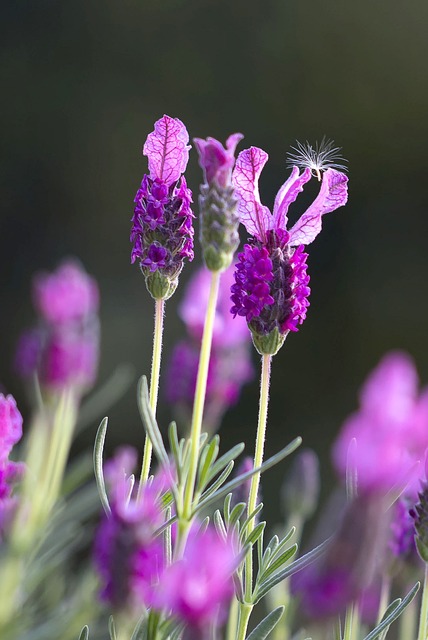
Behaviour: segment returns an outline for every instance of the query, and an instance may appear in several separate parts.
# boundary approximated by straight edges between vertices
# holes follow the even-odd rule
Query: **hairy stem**
[[[152,360],[150,386],[150,405],[155,415],[157,406],[160,373],[163,331],[164,309],[165,302],[162,298],[155,301],[155,313]],[[139,492],[142,486],[147,480],[149,476],[152,452],[152,445],[150,439],[146,433],[140,481]]]

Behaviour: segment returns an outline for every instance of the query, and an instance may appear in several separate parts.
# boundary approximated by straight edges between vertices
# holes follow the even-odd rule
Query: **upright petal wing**
[[[291,175],[278,191],[275,201],[273,211],[275,229],[286,229],[288,208],[296,199],[299,193],[303,190],[303,186],[311,179],[311,170],[307,167],[300,176],[299,167],[293,167]]]
[[[312,242],[321,230],[322,224],[322,216],[346,204],[348,195],[347,188],[348,179],[346,175],[333,169],[329,169],[324,173],[320,191],[317,197],[312,204],[292,228],[290,231],[290,245],[295,246],[302,244],[306,245]]]
[[[252,147],[242,151],[238,156],[232,176],[232,183],[235,189],[235,194],[238,199],[238,211],[241,221],[244,225],[249,233],[261,240],[265,239],[265,231],[272,227],[273,219],[268,207],[261,205],[258,187],[258,182],[260,174],[264,166],[268,159],[268,154],[261,149],[256,147]]]
[[[189,137],[186,127],[178,118],[174,118],[164,115],[161,119],[156,122],[154,128],[153,132],[149,134],[143,148],[143,154],[147,156],[151,179],[162,179],[167,185],[170,185],[179,179],[184,172],[188,162],[190,145],[188,145]]]

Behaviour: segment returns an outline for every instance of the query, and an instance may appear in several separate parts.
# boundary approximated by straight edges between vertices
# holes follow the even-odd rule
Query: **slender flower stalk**
[[[216,306],[217,302],[220,278],[220,272],[213,271],[211,274],[211,284],[205,319],[199,363],[194,403],[190,438],[191,442],[189,472],[184,495],[183,511],[183,515],[186,522],[185,527],[187,530],[191,515],[198,461],[198,456],[202,422],[205,398],[210,357],[214,324]]]
[[[426,640],[428,632],[428,563],[425,563],[425,567],[423,587],[420,614],[419,629],[418,636],[418,640]]]
[[[164,308],[165,304],[164,299],[157,299],[155,302],[155,314],[152,361],[150,385],[150,405],[155,415],[156,415],[159,385],[162,347],[163,333]],[[139,492],[149,475],[152,452],[152,445],[150,439],[146,433],[140,481]]]
[[[260,389],[259,412],[254,461],[254,468],[260,467],[263,461],[264,446],[266,433],[268,407],[270,376],[272,355],[268,354],[262,355],[262,365]],[[238,640],[243,640],[246,636],[248,624],[253,607],[251,603],[253,584],[253,558],[251,552],[247,554],[245,564],[245,596],[246,602],[240,605],[240,614],[238,634]],[[248,517],[252,514],[257,505],[257,498],[260,481],[260,472],[253,475],[250,488],[247,510]],[[248,523],[248,535],[254,530],[255,522],[254,518]]]

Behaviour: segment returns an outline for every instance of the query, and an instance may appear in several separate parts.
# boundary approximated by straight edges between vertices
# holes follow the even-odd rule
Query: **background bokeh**
[[[298,335],[292,335],[274,361],[267,452],[272,453],[298,434],[322,456],[325,476],[330,479],[329,447],[342,421],[356,406],[356,393],[363,379],[386,350],[403,347],[414,355],[424,383],[428,383],[427,204],[428,77],[426,72],[428,5],[425,0],[389,0],[350,2],[335,0],[82,0],[37,0],[2,4],[1,41],[2,134],[0,248],[0,381],[25,409],[25,392],[10,366],[18,333],[33,320],[29,291],[32,273],[41,268],[52,269],[63,256],[76,255],[99,281],[102,294],[103,351],[100,378],[104,381],[119,362],[132,362],[138,374],[149,372],[153,308],[137,266],[131,267],[129,233],[133,198],[147,163],[139,152],[146,136],[163,112],[183,119],[192,137],[212,135],[222,140],[235,130],[245,133],[244,145],[259,145],[271,154],[261,184],[262,198],[269,205],[286,175],[284,154],[296,140],[320,140],[324,134],[336,141],[349,161],[350,191],[349,205],[325,219],[323,232],[310,248],[311,302],[309,317]],[[257,382],[246,388],[240,406],[229,412],[221,432],[225,445],[252,438],[256,424]],[[121,402],[110,410],[109,448],[128,439],[139,445],[143,438],[132,387]],[[184,329],[174,310],[182,294],[180,290],[167,305],[165,356]],[[187,175],[195,196],[202,177],[193,151]],[[269,472],[265,486],[278,487],[284,468]],[[311,195],[310,189],[294,207],[295,216],[304,209]],[[163,402],[158,413],[163,424],[172,417]],[[95,424],[80,441],[82,447],[93,439]],[[188,265],[182,275],[183,284],[192,272]]]

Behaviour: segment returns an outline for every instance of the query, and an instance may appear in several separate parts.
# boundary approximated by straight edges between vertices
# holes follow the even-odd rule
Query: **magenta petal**
[[[235,162],[234,156],[237,144],[244,136],[238,132],[229,136],[226,142],[226,148],[216,139],[209,137],[205,140],[195,137],[194,142],[198,152],[200,165],[204,171],[206,183],[210,184],[216,181],[219,186],[226,187],[230,182],[230,174]]]
[[[299,167],[293,167],[291,175],[278,191],[275,201],[273,210],[275,229],[286,229],[288,208],[296,199],[299,193],[303,190],[303,186],[311,179],[311,170],[307,167],[300,176]]]
[[[149,169],[151,178],[162,180],[168,185],[170,185],[177,181],[186,168],[188,162],[190,146],[188,144],[189,138],[187,130],[185,126],[178,118],[173,118],[165,115],[155,123],[153,132],[149,134],[143,148],[143,152],[148,158]]]
[[[238,157],[232,177],[232,181],[238,200],[238,211],[241,221],[244,225],[249,233],[261,240],[265,238],[265,231],[271,227],[273,222],[269,209],[261,204],[258,187],[258,182],[260,174],[264,166],[268,159],[268,154],[261,149],[256,147],[252,147],[241,152]]]
[[[324,214],[331,212],[340,207],[346,204],[348,195],[347,190],[347,185],[348,179],[346,175],[333,169],[328,169],[323,176],[320,192],[315,200],[290,231],[290,245],[295,246],[301,244],[307,245],[314,240],[321,230],[322,223],[321,219]]]

